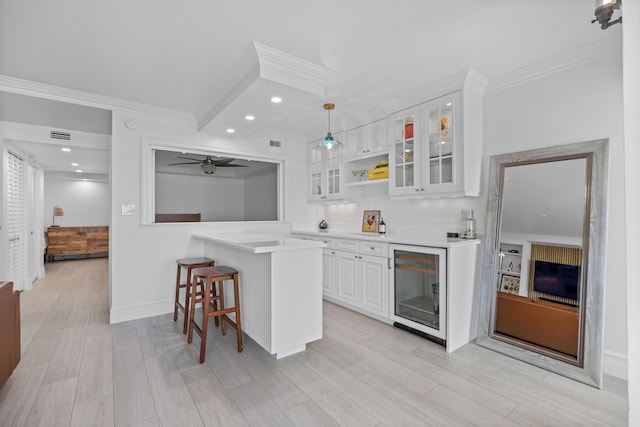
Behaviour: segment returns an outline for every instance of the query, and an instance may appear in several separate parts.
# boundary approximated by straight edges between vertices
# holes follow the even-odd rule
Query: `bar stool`
[[[183,334],[186,334],[189,320],[189,312],[191,293],[191,283],[192,269],[196,268],[212,266],[214,265],[214,260],[209,258],[202,257],[198,258],[193,258],[177,259],[177,273],[175,294],[174,315],[174,321],[177,321],[178,315],[178,310],[181,310],[184,314]],[[179,300],[180,289],[185,288],[185,302],[183,306]],[[186,283],[182,284],[181,281],[181,272],[184,267],[187,271]]]
[[[238,352],[242,352],[242,337],[238,280],[238,271],[227,266],[196,268],[192,270],[193,276],[191,289],[192,293],[191,300],[188,342],[192,342],[194,328],[201,338],[200,355],[200,363],[204,363],[205,357],[208,322],[209,318],[214,317],[216,321],[220,317],[222,334],[226,336],[226,326],[227,322],[236,329]],[[233,280],[234,298],[234,307],[225,307],[224,290],[224,281]],[[196,303],[202,303],[203,312],[202,327],[198,326],[194,318],[195,308]],[[228,313],[235,313],[235,322],[228,317]],[[201,285],[201,291],[197,291],[197,285]]]

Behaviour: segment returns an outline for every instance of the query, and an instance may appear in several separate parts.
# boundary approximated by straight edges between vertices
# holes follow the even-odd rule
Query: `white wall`
[[[284,142],[281,150],[268,147],[268,137],[260,137],[250,140],[217,137],[197,132],[196,122],[126,111],[114,110],[113,117],[112,148],[111,155],[112,179],[111,278],[111,321],[115,322],[173,311],[172,307],[175,285],[176,259],[188,256],[202,256],[203,246],[191,240],[192,232],[217,232],[233,230],[259,229],[264,232],[268,227],[284,233],[290,229],[290,224],[266,223],[212,223],[156,224],[141,225],[141,172],[143,139],[165,146],[183,147],[189,149],[251,155],[255,158],[285,161],[284,179],[285,183],[284,219],[296,223],[305,221],[306,146],[304,142],[286,134],[269,135]],[[135,204],[134,216],[121,216],[121,204]],[[130,130],[123,125],[127,118],[136,118],[140,124],[138,130]]]
[[[239,221],[244,219],[245,213],[244,199],[240,196],[244,193],[244,181],[239,179],[223,178],[206,175],[199,176],[162,173],[156,173],[155,182],[156,186],[155,213],[163,214],[180,213],[201,213],[201,221]]]
[[[640,335],[637,330],[640,323],[640,286],[640,270],[637,266],[637,262],[640,257],[640,224],[638,220],[640,216],[640,193],[637,189],[640,185],[640,124],[640,58],[640,2],[625,2],[624,9],[625,21],[623,25],[623,51],[624,61],[623,70],[625,138],[624,149],[625,158],[626,188],[627,251],[626,256],[627,262],[626,281],[628,292],[627,304],[628,310],[628,362],[629,367],[628,378],[629,426],[640,426],[640,405],[636,405],[640,400]]]
[[[244,194],[245,220],[249,221],[272,220],[277,217],[277,197],[273,197],[277,194],[277,171],[273,170],[263,174],[249,177],[244,180],[245,183]]]
[[[53,219],[53,206],[61,206],[64,211],[64,216],[55,218],[55,224],[62,226],[88,226],[109,225],[110,207],[109,187],[107,182],[94,181],[69,180],[53,178],[45,172],[44,181],[44,216],[45,228],[51,226]]]

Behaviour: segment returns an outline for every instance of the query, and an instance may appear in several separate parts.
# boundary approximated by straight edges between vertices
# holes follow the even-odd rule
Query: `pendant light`
[[[592,20],[591,23],[598,22],[603,30],[604,30],[617,23],[622,23],[622,18],[620,15],[617,19],[613,20],[612,19],[615,10],[620,8],[622,0],[596,0],[596,7],[595,12],[596,19]]]
[[[323,141],[319,142],[315,148],[318,149],[325,149],[329,151],[333,151],[342,148],[343,144],[339,141],[334,139],[331,133],[330,126],[330,113],[335,107],[335,105],[331,103],[328,103],[323,106],[326,111],[327,109],[328,115],[328,130],[327,135]]]

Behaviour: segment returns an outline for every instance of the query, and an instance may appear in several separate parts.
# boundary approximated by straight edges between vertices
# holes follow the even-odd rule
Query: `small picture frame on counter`
[[[364,210],[363,215],[362,232],[378,233],[379,227],[380,214],[380,210]]]

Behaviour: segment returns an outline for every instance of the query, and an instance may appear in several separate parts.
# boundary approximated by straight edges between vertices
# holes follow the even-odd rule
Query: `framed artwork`
[[[362,232],[368,232],[377,233],[378,231],[380,212],[379,210],[365,210],[363,213]]]
[[[500,287],[500,291],[503,292],[513,294],[519,294],[520,282],[520,277],[503,274],[501,278]]]

